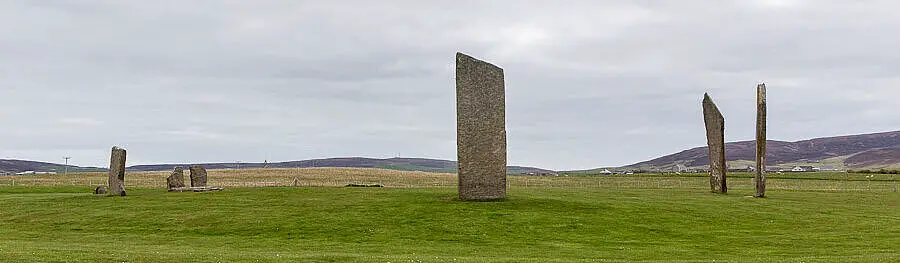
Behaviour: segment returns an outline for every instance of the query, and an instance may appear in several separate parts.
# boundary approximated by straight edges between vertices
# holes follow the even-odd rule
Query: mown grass
[[[131,189],[126,197],[91,196],[89,187],[59,187],[0,187],[0,261],[15,262],[715,262],[900,262],[900,194],[889,192],[772,191],[766,199],[745,198],[751,190],[733,190],[729,195],[713,195],[697,189],[562,188],[509,188],[509,198],[501,202],[459,202],[454,188],[353,188],[297,187],[234,188],[209,193],[168,193],[160,189]]]

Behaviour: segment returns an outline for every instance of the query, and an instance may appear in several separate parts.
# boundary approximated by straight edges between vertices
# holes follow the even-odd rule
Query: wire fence
[[[209,170],[208,185],[229,188],[262,187],[342,187],[350,184],[363,185],[375,185],[394,188],[457,188],[456,174],[401,171],[359,168],[305,168],[301,169],[255,169],[233,170]],[[709,177],[692,175],[653,175],[575,176],[508,176],[507,183],[509,188],[591,188],[614,189],[709,189]],[[853,191],[898,192],[898,182],[894,175],[864,176],[853,177],[828,175],[791,178],[767,178],[767,190],[826,191]],[[103,173],[88,173],[84,174],[50,175],[0,176],[0,187],[32,187],[65,186],[94,187],[107,185],[107,176]],[[128,172],[126,176],[126,187],[135,188],[167,188],[166,178],[169,172]],[[728,177],[728,189],[755,189],[753,178],[745,177]],[[186,183],[190,184],[189,175],[185,175]]]

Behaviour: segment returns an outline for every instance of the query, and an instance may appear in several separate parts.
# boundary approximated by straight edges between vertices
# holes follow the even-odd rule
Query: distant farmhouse
[[[812,172],[817,171],[815,167],[811,166],[795,166],[789,171],[794,172]]]

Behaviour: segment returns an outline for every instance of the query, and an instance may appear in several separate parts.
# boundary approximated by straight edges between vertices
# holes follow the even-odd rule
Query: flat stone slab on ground
[[[344,187],[383,187],[382,185],[378,184],[348,184]]]
[[[172,188],[167,191],[172,192],[205,192],[216,191],[220,191],[224,190],[224,189],[220,187],[209,186],[206,186],[202,187],[188,187]]]

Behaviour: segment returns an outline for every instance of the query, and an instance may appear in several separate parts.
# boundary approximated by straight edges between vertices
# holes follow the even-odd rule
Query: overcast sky
[[[792,140],[900,129],[900,15],[897,1],[768,0],[764,1],[420,1],[0,1],[0,157],[61,163],[66,155],[78,166],[107,166],[110,146],[119,145],[129,150],[128,165],[168,162],[255,162],[350,156],[386,158],[397,156],[456,159],[454,53],[460,51],[505,68],[509,163],[555,169],[575,169],[625,165],[706,144],[700,102],[704,92],[709,92],[727,118],[726,140],[752,140],[754,131],[756,83],[765,81],[769,88],[769,139]]]

